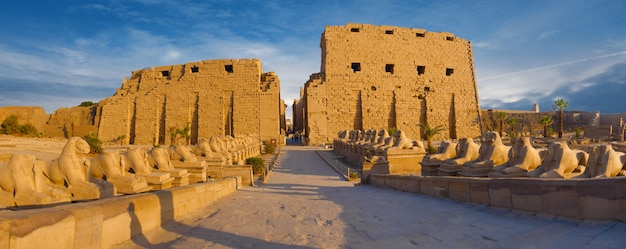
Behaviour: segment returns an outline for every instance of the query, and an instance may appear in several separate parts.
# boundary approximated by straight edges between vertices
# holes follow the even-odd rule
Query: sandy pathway
[[[283,154],[268,184],[244,189],[222,199],[215,204],[191,214],[184,221],[171,223],[158,230],[134,238],[117,248],[565,248],[622,248],[626,243],[626,224],[617,222],[587,222],[564,220],[546,216],[540,216],[443,199],[367,186],[355,186],[343,180],[319,158],[312,148],[288,146],[283,148]]]

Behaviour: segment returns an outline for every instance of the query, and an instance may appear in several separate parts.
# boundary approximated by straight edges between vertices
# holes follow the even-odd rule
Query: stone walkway
[[[268,183],[243,189],[202,210],[189,214],[182,222],[173,222],[147,234],[138,236],[115,248],[626,248],[626,223],[617,222],[577,221],[524,213],[415,194],[401,192],[364,185],[356,186],[344,180],[320,158],[311,147],[288,146],[283,148],[281,157]]]

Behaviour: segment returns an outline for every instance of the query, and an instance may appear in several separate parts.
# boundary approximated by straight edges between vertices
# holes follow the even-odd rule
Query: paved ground
[[[315,153],[312,147],[288,146],[283,148],[281,157],[267,184],[246,188],[222,199],[215,204],[191,214],[182,222],[174,222],[148,234],[137,236],[130,241],[116,248],[439,248],[626,248],[626,223],[614,222],[588,222],[567,220],[546,216],[540,216],[420,195],[367,186],[354,186],[344,180]]]

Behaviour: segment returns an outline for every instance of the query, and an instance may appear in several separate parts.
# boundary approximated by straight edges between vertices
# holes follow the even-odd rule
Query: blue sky
[[[276,71],[280,78],[282,98],[290,105],[299,95],[299,89],[312,73],[319,72],[321,56],[319,41],[325,26],[344,26],[347,22],[422,28],[434,32],[447,31],[472,42],[480,103],[483,108],[506,109],[530,109],[533,103],[539,103],[542,110],[548,110],[555,98],[564,98],[570,103],[570,110],[599,111],[603,113],[626,113],[626,18],[626,1],[615,0],[467,1],[409,1],[405,0],[317,1],[250,1],[218,0],[212,1],[128,0],[78,1],[44,0],[35,1],[2,0],[0,12],[0,105],[35,105],[44,107],[49,114],[58,108],[78,105],[83,101],[98,101],[112,95],[131,71],[147,67],[223,58],[260,58],[265,71]]]

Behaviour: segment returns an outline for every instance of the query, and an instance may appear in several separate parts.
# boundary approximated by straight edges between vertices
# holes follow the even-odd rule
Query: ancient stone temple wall
[[[418,123],[427,123],[432,127],[441,126],[445,128],[440,135],[452,138],[479,136],[481,132],[479,106],[476,86],[471,43],[450,33],[444,32],[428,32],[422,29],[358,24],[348,24],[344,26],[328,26],[322,35],[321,44],[322,52],[321,73],[314,75],[305,85],[304,105],[304,122],[309,144],[330,143],[340,130],[365,129],[376,127],[393,127],[405,131],[408,136],[418,138],[422,135]]]
[[[249,59],[235,60],[225,59],[192,62],[181,65],[162,66],[134,71],[129,79],[124,79],[123,84],[114,95],[100,102],[95,118],[99,124],[98,134],[101,140],[110,141],[121,135],[127,135],[131,144],[169,144],[169,129],[180,128],[191,127],[191,142],[196,143],[198,138],[213,136],[255,134],[259,135],[261,140],[280,139],[280,80],[274,72],[263,73],[259,59]]]

